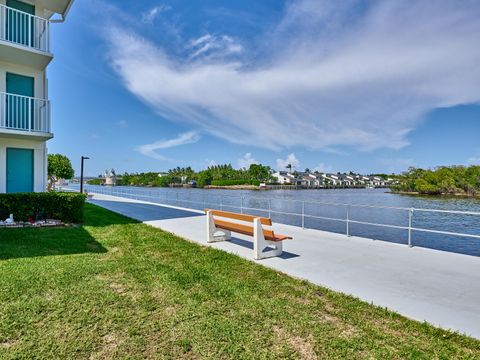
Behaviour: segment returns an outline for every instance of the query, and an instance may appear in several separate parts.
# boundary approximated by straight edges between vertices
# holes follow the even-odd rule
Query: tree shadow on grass
[[[98,243],[82,226],[68,228],[30,228],[0,229],[0,260],[46,256],[66,255],[88,253],[105,253],[107,250],[99,243]]]
[[[100,227],[104,227],[106,226],[117,225],[136,224],[140,223],[138,220],[131,218],[126,215],[122,215],[118,213],[114,212],[114,210],[109,210],[101,206],[94,204],[90,203],[86,203],[84,213],[84,226]]]
[[[106,227],[116,225],[138,224],[139,222],[135,220],[115,213],[98,206],[90,204],[85,204],[84,217],[84,223],[80,225],[69,227],[47,228],[0,228],[0,260],[46,256],[66,255],[92,253],[104,253],[108,250],[100,244],[92,235],[88,230],[88,227]]]
[[[137,221],[114,213],[93,205],[86,204],[84,214],[84,224],[72,227],[52,228],[0,228],[0,260],[46,256],[66,255],[90,253],[104,253],[108,250],[100,244],[91,234],[86,228],[90,226],[97,227],[137,223]]]

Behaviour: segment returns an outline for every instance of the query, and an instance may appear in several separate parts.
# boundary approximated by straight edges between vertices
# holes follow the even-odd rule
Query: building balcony
[[[20,138],[29,137],[38,138],[43,140],[53,138],[50,126],[50,103],[48,100],[0,92],[0,136]]]
[[[50,52],[50,39],[49,20],[23,12],[0,4],[0,60],[21,64],[40,69],[44,69],[53,58]]]

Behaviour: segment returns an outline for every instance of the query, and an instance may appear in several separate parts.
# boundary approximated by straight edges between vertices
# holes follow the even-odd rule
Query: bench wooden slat
[[[211,211],[214,216],[216,216],[238,220],[248,222],[253,222],[253,220],[258,217],[256,216],[248,215],[244,214],[240,214],[234,213],[218,210],[205,209],[205,214],[207,211]],[[272,226],[272,222],[271,219],[267,218],[259,217],[262,225],[271,226]]]
[[[220,220],[214,219],[215,226],[222,229],[250,236],[253,236],[253,227],[246,225],[238,224]],[[276,234],[271,230],[267,230],[263,229],[263,233],[266,240],[273,241],[282,241],[288,239],[292,239],[292,237]]]

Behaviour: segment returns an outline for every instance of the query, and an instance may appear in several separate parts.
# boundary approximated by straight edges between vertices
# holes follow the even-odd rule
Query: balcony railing
[[[12,94],[0,92],[0,129],[6,129],[29,132],[35,132],[50,133],[50,103],[48,100]]]
[[[43,18],[36,16],[8,7],[4,5],[0,5],[0,40],[8,41],[16,44],[21,45],[41,51],[49,53],[50,51],[49,26],[49,21]]]

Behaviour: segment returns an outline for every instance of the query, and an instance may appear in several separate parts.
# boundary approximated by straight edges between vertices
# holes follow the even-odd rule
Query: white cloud
[[[144,23],[153,23],[160,13],[162,12],[170,9],[170,7],[166,5],[162,4],[163,5],[159,5],[152,8],[146,12],[142,13],[141,20]]]
[[[219,37],[211,34],[207,34],[196,39],[191,40],[188,44],[187,49],[191,50],[190,58],[192,59],[201,56],[217,57],[221,57],[242,52],[243,47],[235,41],[232,37],[224,35]]]
[[[162,140],[155,142],[151,144],[147,144],[136,147],[135,150],[146,156],[159,160],[168,160],[168,158],[164,156],[157,153],[156,150],[167,149],[173,147],[194,143],[200,139],[198,135],[194,132],[181,133],[177,138],[166,140]]]
[[[277,159],[276,162],[277,171],[285,171],[286,167],[290,164],[292,166],[292,170],[299,167],[300,163],[298,159],[295,155],[296,154],[292,153],[288,155],[286,159]]]
[[[468,159],[467,164],[472,165],[480,165],[480,156],[476,157],[472,157]]]
[[[415,160],[411,158],[384,158],[379,160],[379,162],[384,165],[382,166],[387,169],[387,172],[392,173],[400,173],[406,171],[410,167],[414,167],[415,165]]]
[[[434,1],[422,0],[411,2],[375,1],[360,7],[355,0],[342,2],[334,1],[298,0],[292,2],[277,29],[264,38],[265,46],[257,52],[242,54],[242,59],[229,57],[210,57],[217,51],[224,55],[226,45],[217,49],[214,44],[230,42],[224,38],[209,34],[178,46],[190,48],[190,55],[178,58],[163,48],[120,26],[108,28],[108,40],[112,65],[128,89],[162,115],[174,121],[187,122],[196,128],[235,143],[281,149],[298,146],[314,149],[330,149],[340,146],[349,146],[357,150],[388,148],[398,149],[408,144],[408,134],[419,124],[426,113],[435,108],[480,102],[478,87],[480,80],[480,47],[477,42],[480,37],[480,5],[475,2],[464,2],[461,7],[455,0]],[[258,59],[257,54],[269,54]]]
[[[238,159],[238,166],[240,169],[244,168],[248,169],[252,164],[258,164],[258,162],[257,160],[253,158],[251,153],[246,153],[242,158]]]
[[[333,172],[333,170],[332,166],[328,165],[324,163],[321,163],[312,170],[324,173],[329,173]]]
[[[206,159],[207,167],[212,167],[217,166],[217,162],[215,160],[211,159]]]

